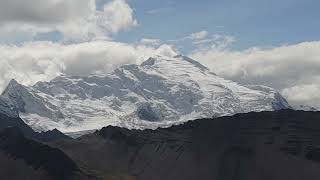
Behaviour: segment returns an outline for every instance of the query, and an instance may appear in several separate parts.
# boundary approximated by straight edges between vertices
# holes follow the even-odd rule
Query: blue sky
[[[164,43],[168,43],[168,40],[175,40],[183,38],[193,33],[201,31],[207,31],[211,34],[218,34],[230,36],[236,39],[231,48],[241,50],[253,47],[272,47],[309,41],[316,41],[320,39],[320,24],[316,22],[320,15],[320,1],[316,0],[198,0],[196,1],[186,0],[125,0],[133,10],[133,17],[138,21],[138,26],[135,26],[126,31],[117,32],[110,37],[116,41],[133,43],[139,41],[144,38],[159,39]],[[63,37],[61,29],[49,27],[54,31],[45,32],[38,32],[35,36],[30,33],[18,32],[13,34],[0,32],[0,43],[14,43],[32,40],[43,40],[60,41]],[[187,53],[192,49],[191,42],[179,42],[183,53]],[[76,0],[69,0],[72,7],[66,8],[65,14],[68,15],[70,11],[80,11],[81,7],[75,7]],[[96,0],[97,10],[102,10],[104,5],[113,0]],[[49,15],[37,14],[32,12],[31,17],[42,16],[48,16],[43,20],[48,20],[52,19]],[[32,24],[37,30],[47,24]],[[4,18],[17,15],[3,13]],[[21,9],[13,7],[11,11],[15,13]],[[32,6],[25,11],[32,11]],[[43,8],[50,8],[53,6],[48,5]],[[81,0],[82,4],[89,1]],[[0,12],[0,26],[2,18]],[[31,2],[37,0],[26,0]],[[42,7],[39,4],[40,12]],[[63,6],[68,6],[66,2]],[[59,15],[59,9],[56,10]]]
[[[116,39],[120,41],[130,42],[138,40],[142,38],[158,38],[162,40],[178,39],[191,33],[205,30],[211,33],[220,33],[229,35],[234,37],[236,41],[233,48],[242,49],[254,46],[265,47],[297,43],[305,41],[312,41],[320,39],[320,24],[316,22],[320,15],[320,1],[316,0],[225,0],[200,0],[196,1],[186,0],[154,1],[136,0],[127,1],[135,11],[135,15],[140,25],[129,32],[119,34]]]
[[[172,56],[180,53],[189,56],[203,64],[221,77],[245,84],[261,84],[275,88],[293,104],[298,105],[310,105],[320,108],[320,22],[319,0],[178,0],[27,0],[0,0],[0,90],[4,88],[13,77],[26,85],[30,85],[40,81],[48,81],[62,73],[68,75],[85,75],[97,72],[106,72],[125,64],[137,64],[154,55]]]

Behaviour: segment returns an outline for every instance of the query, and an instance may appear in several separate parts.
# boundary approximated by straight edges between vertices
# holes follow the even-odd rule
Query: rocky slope
[[[89,180],[88,176],[81,172],[81,171],[75,163],[61,151],[55,148],[53,148],[30,139],[26,139],[23,135],[19,128],[7,128],[0,131],[0,179],[21,180],[21,179],[30,180],[34,180],[38,179],[45,180]]]
[[[57,129],[64,132],[86,131],[99,128],[109,125],[138,129],[165,127],[188,120],[199,118],[217,117],[253,111],[269,111],[289,108],[288,103],[273,89],[262,86],[243,86],[219,77],[198,62],[183,56],[175,57],[159,57],[151,58],[140,65],[125,65],[103,76],[95,75],[84,77],[78,77],[60,76],[49,82],[40,82],[33,86],[27,87],[12,80],[1,96],[7,111],[14,115],[18,111],[23,120],[35,130],[39,131]]]
[[[53,142],[71,140],[71,139],[57,130],[55,130],[39,133],[35,132],[19,118],[8,117],[7,115],[0,114],[0,179],[7,180],[39,180],[102,180],[106,179],[111,180],[130,180],[135,178],[133,178],[124,174],[118,174],[115,172],[104,172],[103,175],[90,170],[81,164],[77,164],[64,153],[60,150],[47,145]]]
[[[149,130],[130,130],[122,128],[109,126],[93,134],[86,135],[76,140],[70,140],[53,144],[68,154],[74,161],[98,172],[115,172],[129,174],[140,180],[174,180],[179,179],[187,180],[206,179],[229,180],[281,180],[285,179],[296,180],[318,180],[320,176],[320,113],[286,110],[274,112],[265,112],[242,114],[214,119],[204,119],[191,122],[165,129]]]
[[[32,130],[28,125],[24,123],[22,119],[18,117],[11,117],[5,114],[0,113],[0,130],[8,128],[13,127],[19,128],[23,135],[28,138],[43,142],[47,142],[60,140],[64,139],[68,139],[71,138],[67,136],[62,133],[56,129],[44,132],[39,133]]]

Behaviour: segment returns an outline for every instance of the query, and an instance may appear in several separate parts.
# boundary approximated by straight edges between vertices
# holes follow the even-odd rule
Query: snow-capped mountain
[[[3,93],[2,98],[9,102],[19,112],[22,119],[35,130],[42,131],[56,128],[64,132],[83,131],[97,129],[110,125],[139,129],[163,127],[189,120],[199,118],[223,116],[252,111],[269,111],[288,108],[288,103],[279,93],[272,89],[264,86],[243,86],[231,81],[223,79],[198,62],[184,56],[168,57],[158,57],[148,59],[140,65],[125,65],[105,75],[93,75],[85,77],[65,76],[58,77],[49,82],[41,82],[29,87],[23,86],[13,79]]]

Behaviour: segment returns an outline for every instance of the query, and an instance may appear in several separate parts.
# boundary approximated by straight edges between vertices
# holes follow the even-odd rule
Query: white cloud
[[[201,31],[193,33],[179,39],[174,40],[170,40],[167,42],[173,43],[179,46],[183,43],[191,43],[194,47],[196,51],[200,51],[198,50],[204,51],[210,49],[224,49],[230,46],[235,40],[235,38],[231,36],[222,34],[214,34],[210,33],[207,31]]]
[[[308,85],[299,85],[287,88],[285,88],[282,92],[282,93],[286,98],[287,96],[288,101],[293,102],[295,102],[296,105],[308,105],[314,107],[318,107],[319,109],[320,97],[320,85],[318,84],[310,84]]]
[[[104,38],[123,30],[127,30],[137,25],[137,21],[133,15],[133,10],[125,0],[113,0],[104,5],[103,11],[97,10],[95,0],[26,0],[22,1],[18,0],[0,0],[0,34],[10,33],[13,31],[19,32],[20,34],[33,35],[33,37],[36,33],[56,31],[61,32],[66,40],[78,41],[81,40],[87,40],[99,38]]]
[[[216,73],[222,77],[246,84],[263,84],[278,89],[289,101],[292,105],[309,105],[320,108],[320,42],[307,42],[294,45],[286,45],[269,49],[263,49],[253,48],[241,51],[237,51],[226,48],[222,48],[229,44],[232,40],[222,40],[205,47],[194,50],[190,56],[212,69]],[[85,75],[96,72],[107,72],[119,66],[129,63],[139,63],[151,56],[157,55],[174,56],[180,53],[173,46],[166,44],[154,46],[154,43],[158,44],[158,39],[144,39],[139,43],[131,44],[114,42],[105,40],[66,45],[58,43],[46,42],[34,42],[26,43],[20,46],[0,46],[0,90],[3,89],[11,78],[15,78],[20,82],[27,85],[33,84],[38,81],[47,81],[62,73],[69,75]]]
[[[110,41],[93,41],[84,43],[65,45],[57,43],[47,42],[35,42],[29,43],[19,46],[0,46],[0,90],[3,90],[8,82],[13,78],[26,85],[31,85],[39,81],[47,81],[61,74],[74,75],[86,75],[97,72],[108,72],[115,68],[125,64],[140,63],[151,56],[159,55],[172,56],[177,55],[172,46],[165,44],[157,48],[139,44],[129,44]]]
[[[26,0],[22,1],[18,0],[0,0],[0,20],[1,24],[6,23],[19,22],[23,22],[39,24],[51,24],[63,22],[67,21],[71,21],[75,18],[88,16],[92,14],[95,10],[95,0],[49,0],[45,1],[39,0]]]
[[[202,40],[208,37],[209,33],[206,31],[199,31],[201,32],[192,33],[189,37],[190,39],[195,40]]]
[[[198,31],[200,32],[195,32],[181,38],[172,40],[169,40],[169,42],[181,42],[189,40],[194,41],[202,40],[206,38],[210,35],[210,33],[206,31]]]
[[[195,40],[191,43],[196,46],[196,51],[202,50],[200,51],[206,51],[212,49],[218,49],[222,50],[227,48],[231,46],[235,41],[235,38],[231,36],[219,34],[214,34],[209,37]]]
[[[158,55],[164,56],[171,57],[177,56],[179,53],[179,52],[175,47],[171,45],[164,44],[162,45],[158,48],[156,49],[155,54]]]
[[[261,84],[276,88],[294,105],[312,105],[320,108],[320,103],[319,98],[320,90],[319,86],[320,82],[320,42],[306,42],[294,45],[286,45],[269,49],[263,49],[253,48],[242,51],[235,51],[213,47],[204,49],[199,49],[193,52],[191,56],[209,67],[215,72],[223,77],[247,84]]]
[[[161,44],[161,40],[159,39],[153,39],[143,38],[145,39],[141,39],[140,42],[142,44],[154,46],[159,46]]]
[[[133,10],[125,0],[115,0],[106,4],[103,9],[103,12],[99,12],[99,17],[98,22],[100,26],[104,28],[107,32],[116,33],[122,30],[128,30],[133,27],[138,25],[137,21],[133,16]]]

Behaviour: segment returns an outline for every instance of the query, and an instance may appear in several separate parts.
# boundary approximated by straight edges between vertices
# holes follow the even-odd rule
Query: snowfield
[[[217,76],[207,68],[196,61],[184,56],[168,57],[157,56],[149,59],[140,65],[125,65],[105,75],[94,75],[83,77],[60,76],[49,82],[39,82],[33,86],[26,87],[13,80],[9,84],[0,98],[0,109],[15,116],[18,111],[23,120],[36,131],[44,131],[56,128],[63,132],[69,132],[86,131],[100,128],[110,125],[138,129],[165,127],[184,122],[193,119],[224,116],[253,111],[270,111],[289,108],[288,103],[279,93],[272,89],[264,86],[244,86]]]

